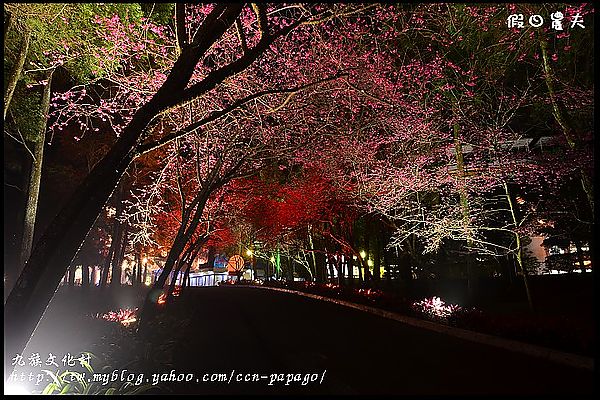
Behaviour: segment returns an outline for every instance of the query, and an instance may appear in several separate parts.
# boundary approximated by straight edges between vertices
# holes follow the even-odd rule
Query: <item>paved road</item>
[[[197,393],[256,394],[260,393],[437,395],[444,394],[572,394],[593,393],[593,372],[566,367],[523,355],[417,328],[338,305],[285,293],[240,287],[216,287],[212,288],[192,288],[189,300],[193,322],[177,347],[173,367],[178,372],[194,373],[200,380],[224,374],[231,383],[180,383],[169,385],[175,393]],[[298,382],[285,386],[283,381],[268,385],[273,373],[287,380],[287,373],[317,381],[303,386]],[[247,378],[246,372],[268,377],[254,383],[235,382]]]

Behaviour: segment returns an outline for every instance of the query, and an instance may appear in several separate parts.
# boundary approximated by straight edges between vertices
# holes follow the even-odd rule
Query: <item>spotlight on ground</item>
[[[4,389],[4,395],[30,395],[29,391],[23,387],[18,385],[10,384],[5,384]]]

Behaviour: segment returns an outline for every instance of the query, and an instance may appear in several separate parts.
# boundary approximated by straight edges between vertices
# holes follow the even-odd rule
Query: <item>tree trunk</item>
[[[6,337],[6,354],[20,354],[24,348],[64,274],[65,266],[69,265],[87,234],[134,156],[134,147],[140,135],[157,111],[156,105],[151,102],[142,106],[117,142],[105,157],[96,165],[94,169],[72,195],[38,241],[31,255],[7,300],[5,307],[5,323],[12,328],[5,331]],[[6,362],[8,370],[13,370],[9,358]]]
[[[467,190],[466,189],[466,179],[462,144],[460,138],[460,128],[459,124],[456,120],[453,125],[453,130],[455,151],[455,155],[457,166],[457,172],[459,180],[461,181],[459,193],[459,199],[463,217],[463,221],[467,245],[466,265],[467,279],[467,290],[470,301],[473,301],[476,290],[476,277],[474,273],[472,262],[472,252],[471,248],[473,243],[469,230],[470,220],[470,210]],[[457,117],[457,106],[453,104],[453,114],[456,119]]]
[[[568,267],[568,273],[572,275],[574,273],[575,267],[575,254],[571,252],[571,242],[568,243],[568,248],[567,253],[569,266]]]
[[[195,231],[197,227],[208,199],[214,187],[211,186],[214,182],[207,181],[202,189],[197,194],[193,201],[188,215],[191,215],[191,221],[187,220],[183,220],[171,247],[161,274],[154,284],[152,290],[147,293],[138,319],[139,323],[138,327],[138,332],[143,336],[146,332],[148,322],[153,316],[157,310],[154,298],[156,294],[162,292],[168,278],[179,259],[180,259],[186,245]],[[175,275],[172,282],[176,280]],[[179,269],[182,266],[177,265]]]
[[[134,246],[135,259],[134,263],[134,271],[132,275],[132,286],[138,286],[141,282],[141,275],[142,263],[141,250],[138,246]]]
[[[102,288],[106,287],[109,273],[110,263],[114,251],[112,248],[112,243],[111,246],[111,250],[105,259],[100,271],[100,279],[99,286]]]
[[[324,257],[325,270],[324,271],[324,282],[328,282],[334,275],[333,270],[332,256],[328,251],[326,247],[324,249],[325,252]]]
[[[269,267],[271,263],[270,259],[269,261],[268,261],[264,264],[265,266],[265,279],[268,283],[270,280],[270,269]]]
[[[375,227],[374,235],[373,260],[374,265],[373,270],[373,277],[376,284],[378,285],[380,281],[381,275],[381,230]]]
[[[19,273],[30,255],[34,237],[35,225],[42,172],[43,157],[45,141],[46,121],[48,117],[51,91],[51,84],[53,69],[46,75],[47,83],[44,87],[41,104],[42,118],[43,123],[33,149],[34,156],[29,179],[24,224],[23,236],[21,242],[19,265]]]
[[[365,224],[365,231],[364,246],[366,255],[363,261],[365,270],[365,283],[367,283],[367,276],[368,280],[369,287],[373,285],[373,275],[371,272],[371,266],[369,265],[369,261],[372,257],[371,252],[371,240],[372,238],[370,228],[370,222],[368,218]]]
[[[324,254],[319,252],[320,253],[317,253],[313,252],[316,262],[316,272],[315,277],[317,282],[322,282],[326,281],[327,272],[326,269],[326,259]]]
[[[117,258],[113,261],[115,261],[113,265],[112,272],[115,273],[115,269],[118,274],[119,280],[118,286],[120,283],[120,278],[122,274],[122,265],[125,258],[125,254],[127,249],[128,239],[129,230],[127,224],[123,229],[123,235],[121,243],[120,250]],[[132,272],[131,279],[133,285],[134,276]]]
[[[86,288],[90,286],[89,266],[87,265],[82,265],[82,279],[81,286]]]
[[[511,288],[512,288],[515,269],[514,268],[514,264],[510,262],[510,259],[508,254],[503,260],[503,264],[505,264],[506,276],[507,274],[508,279],[508,283]]]
[[[182,295],[186,288],[189,288],[190,284],[190,278],[189,276],[191,268],[191,262],[188,264],[184,274],[182,288]]]
[[[138,268],[136,280],[137,284],[139,285],[143,284],[142,277],[142,269],[144,266],[143,260],[141,256],[141,253],[139,253],[138,256]]]
[[[191,245],[181,257],[178,261],[169,289],[167,293],[167,298],[171,297],[175,287],[176,282],[182,268],[185,268],[184,276],[181,278],[180,285],[182,289],[185,285],[185,281],[189,278],[189,273],[192,264],[194,260],[197,256],[202,247],[205,242],[203,239],[199,239]],[[208,259],[213,261],[214,264],[214,248],[211,250],[209,249]],[[211,258],[211,251],[213,253]],[[210,266],[210,260],[209,263]]]
[[[207,264],[208,268],[214,268],[214,262],[216,254],[216,251],[213,245],[208,247]],[[189,261],[190,263],[190,265],[193,260],[193,259]],[[195,253],[196,256],[197,254],[197,252],[193,252]]]
[[[290,272],[291,277],[291,281],[294,282],[295,278],[295,267],[293,262],[290,257],[287,257],[288,265],[288,269]]]
[[[4,48],[6,48],[6,41],[7,35],[9,30],[12,25],[13,19],[12,13],[5,11],[4,24],[3,33],[4,31]]]
[[[318,280],[319,274],[319,273],[317,269],[317,261],[315,253],[315,249],[312,236],[312,228],[310,224],[308,227],[308,234],[309,244],[311,251],[311,255],[313,270],[314,275]],[[310,267],[310,262],[309,265]]]
[[[363,263],[360,261],[362,260],[357,259],[358,277],[358,282],[359,286],[363,286],[365,280],[364,277],[364,272]]]
[[[577,256],[581,271],[582,274],[586,272],[585,263],[582,249],[581,242],[580,240],[574,240],[575,243],[577,251]]]
[[[346,263],[345,256],[341,250],[338,254],[339,255],[339,259],[338,266],[339,264],[338,277],[338,283],[340,286],[344,286],[346,275],[347,277],[346,268],[347,264]]]
[[[181,269],[183,268],[186,263],[186,259],[181,259],[177,264],[173,273],[171,281],[168,288],[167,294],[167,298],[168,298],[172,297]]]
[[[172,271],[175,264],[181,255],[189,239],[195,230],[198,224],[211,191],[209,183],[207,183],[207,187],[203,188],[197,196],[198,196],[193,216],[188,228],[183,224],[181,225],[176,237],[170,250],[162,272],[154,286],[155,289],[162,289],[166,282],[167,278]]]
[[[3,120],[6,120],[6,115],[16,87],[18,81],[21,75],[23,68],[24,64],[26,60],[29,48],[31,32],[27,31],[24,34],[17,58],[8,78],[4,95],[4,111]],[[4,29],[7,29],[6,25]]]
[[[520,273],[522,276],[527,298],[530,311],[534,313],[534,308],[531,293],[527,276],[527,272],[523,265],[522,252],[522,248],[520,235],[517,230],[519,226],[516,216],[514,207],[507,183],[504,181],[504,186],[505,192],[512,218],[515,229],[514,232],[517,246],[516,253],[516,258],[520,269]]]
[[[68,285],[71,287],[73,287],[75,283],[76,266],[72,265],[71,265],[68,270],[69,271],[68,276]]]
[[[399,276],[401,280],[402,285],[399,285],[399,290],[404,291],[403,295],[412,294],[413,287],[412,258],[409,253],[403,252],[398,255],[398,249],[396,248],[398,263],[399,272]]]
[[[392,272],[390,269],[390,263],[391,265],[389,252],[384,248],[381,250],[383,251],[384,271],[385,278],[387,286],[391,287],[392,280],[391,278]]]
[[[144,264],[144,270],[141,283],[142,285],[146,285],[147,277],[148,267],[148,263]]]
[[[110,284],[112,288],[113,287],[121,285],[122,265],[122,254],[124,251],[124,240],[126,228],[122,223],[118,222],[120,226],[119,227],[117,237],[113,239],[117,241],[117,245],[111,261],[111,276],[112,276]]]
[[[131,275],[131,285],[132,287],[136,287],[137,285],[137,281],[136,283],[137,278],[139,265],[136,260],[133,264],[133,267]]]
[[[121,234],[122,226],[119,220],[122,214],[124,206],[123,207],[124,181],[118,187],[115,194],[116,200],[116,210],[112,227],[111,238],[111,243],[108,254],[103,265],[101,273],[100,286],[104,288],[107,284],[109,272],[114,258],[120,244],[119,238]]]
[[[353,281],[354,277],[353,272],[353,255],[351,254],[346,254],[346,262],[348,274],[348,281],[349,285],[353,285]]]
[[[564,107],[559,101],[556,96],[553,79],[553,72],[548,55],[546,37],[540,36],[540,45],[545,75],[545,80],[549,96],[552,104],[553,116],[562,129],[565,138],[570,148],[573,149],[577,146],[577,141],[573,129],[569,120],[568,114]],[[593,183],[590,178],[583,169],[580,169],[580,179],[583,189],[586,194],[591,213],[593,220],[594,210],[594,206]]]

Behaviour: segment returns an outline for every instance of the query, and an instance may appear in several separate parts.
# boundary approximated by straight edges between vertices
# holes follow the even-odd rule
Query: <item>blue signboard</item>
[[[218,253],[215,257],[214,262],[214,268],[217,269],[224,269],[227,267],[228,259],[225,255],[219,254]]]

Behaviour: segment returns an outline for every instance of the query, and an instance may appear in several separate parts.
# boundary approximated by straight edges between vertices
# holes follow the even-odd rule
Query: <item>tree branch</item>
[[[192,46],[196,46],[209,34],[211,29],[213,29],[214,25],[218,18],[222,16],[223,12],[226,10],[227,6],[226,4],[217,4],[213,10],[208,14],[203,22],[197,29],[194,33],[191,43]],[[241,13],[241,7],[240,10]]]
[[[242,49],[243,54],[247,54],[246,53],[248,49],[246,39],[243,31],[243,27],[239,17],[236,20],[235,25],[239,41],[240,41],[240,45]]]
[[[347,73],[339,73],[331,77],[326,78],[307,84],[291,88],[279,89],[273,89],[261,91],[238,100],[222,110],[214,111],[208,116],[197,122],[190,125],[183,129],[167,135],[156,141],[140,145],[136,152],[138,157],[142,155],[158,148],[176,139],[192,132],[207,124],[216,120],[251,101],[261,97],[273,94],[291,93],[295,93],[323,83],[337,79],[343,76],[347,76]]]
[[[250,49],[240,58],[221,68],[210,72],[202,81],[195,84],[184,90],[178,101],[179,105],[184,104],[211,90],[221,83],[227,78],[232,76],[242,71],[248,67],[261,55],[265,52],[276,39],[289,33],[307,19],[303,18],[288,26],[282,29],[273,35],[263,36],[259,41],[254,48]]]
[[[181,55],[177,59],[170,72],[166,80],[150,101],[144,107],[156,107],[158,104],[158,114],[174,107],[186,103],[181,100],[182,94],[186,93],[185,87],[187,86],[198,63],[208,50],[227,30],[234,22],[237,17],[241,12],[243,5],[237,4],[229,4],[226,6],[216,6],[214,10],[208,15],[197,31],[191,44],[182,49]],[[198,92],[197,97],[204,92]]]
[[[179,3],[175,3],[175,21],[176,19],[175,28],[175,34],[177,39],[177,43],[180,50],[188,46],[189,42],[189,38],[187,34],[185,22],[185,4]]]
[[[261,32],[261,39],[269,36],[269,30],[267,17],[265,8],[264,4],[252,3],[252,8],[256,15],[258,24],[259,31]]]

